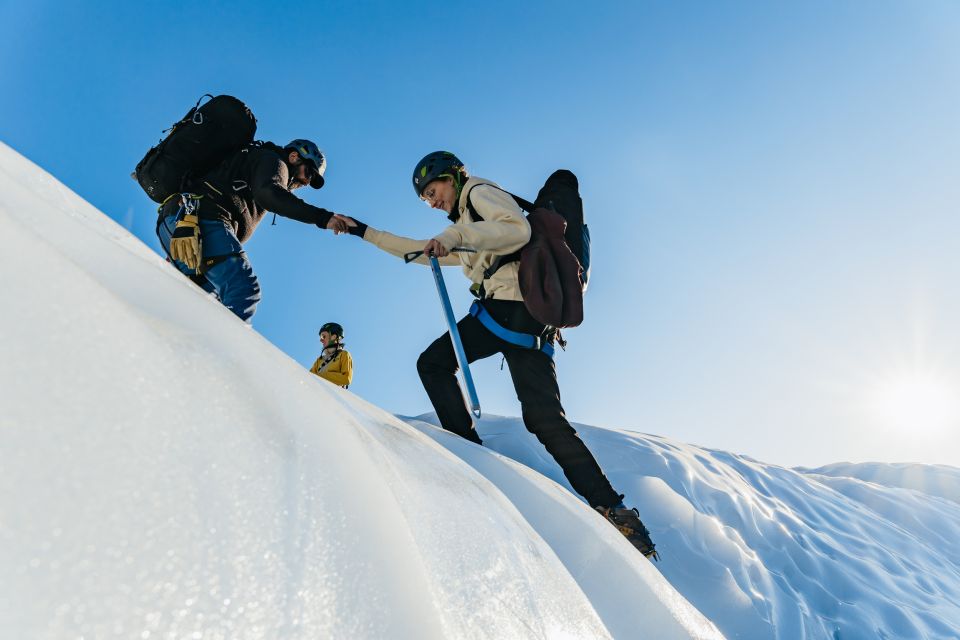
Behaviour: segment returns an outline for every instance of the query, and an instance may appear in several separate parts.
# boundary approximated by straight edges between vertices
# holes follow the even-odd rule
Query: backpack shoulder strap
[[[473,189],[479,186],[489,186],[497,189],[511,196],[521,209],[528,213],[532,213],[536,209],[536,205],[494,184],[488,183],[474,185],[467,191],[467,207],[471,214],[471,217],[476,221],[482,221],[485,219],[478,214],[470,199],[470,196]]]
[[[472,186],[467,192],[466,204],[473,220],[479,222],[485,219],[477,212],[470,199],[471,194],[473,189],[479,186],[490,186],[506,193],[512,197],[523,210],[530,212],[534,211],[534,205],[528,201],[525,200],[496,185],[488,183],[483,183]],[[512,262],[520,261],[522,248],[510,254],[502,255],[496,257],[490,267],[483,271],[484,279],[488,279],[494,275],[501,267]]]
[[[470,199],[471,191],[478,186],[483,186],[481,185],[474,185],[467,191],[466,198],[466,204],[467,208],[471,215],[472,221],[484,221],[484,218],[477,212]]]
[[[510,195],[521,208],[528,213],[534,212],[537,208],[535,204],[528,201],[520,197],[509,192],[504,191]]]

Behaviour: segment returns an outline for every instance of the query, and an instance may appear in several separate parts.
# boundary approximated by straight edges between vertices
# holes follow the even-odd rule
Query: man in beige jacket
[[[508,262],[492,270],[498,258],[515,252],[529,242],[532,229],[512,196],[488,180],[469,176],[462,163],[450,152],[434,152],[419,162],[412,180],[417,195],[435,209],[445,211],[452,224],[431,240],[417,240],[392,234],[348,218],[349,232],[396,256],[423,250],[418,262],[427,263],[427,255],[436,255],[442,265],[461,265],[479,299],[457,325],[468,363],[501,353],[508,364],[527,429],[536,436],[561,467],[572,487],[621,531],[645,556],[656,557],[654,546],[635,509],[627,509],[594,458],[567,419],[561,403],[552,351],[557,331],[536,321],[525,308],[518,281],[519,262]],[[443,428],[481,445],[456,377],[458,367],[449,333],[442,335],[420,355],[417,364],[419,374]],[[452,252],[458,247],[470,248],[474,252]]]

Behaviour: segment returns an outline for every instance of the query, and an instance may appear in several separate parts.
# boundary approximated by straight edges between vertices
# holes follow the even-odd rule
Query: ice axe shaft
[[[455,355],[467,395],[466,400],[470,405],[472,413],[478,420],[481,416],[481,407],[460,336],[438,260],[432,253],[428,257],[447,324]],[[405,261],[409,263],[424,254],[421,252],[411,252],[404,256]],[[456,250],[471,250],[458,248]]]

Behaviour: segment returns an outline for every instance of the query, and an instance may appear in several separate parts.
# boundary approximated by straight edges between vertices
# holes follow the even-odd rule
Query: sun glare
[[[955,382],[943,376],[927,372],[914,371],[889,376],[877,382],[872,390],[868,401],[871,412],[878,421],[892,428],[901,430],[939,431],[958,424],[960,420],[960,391]]]

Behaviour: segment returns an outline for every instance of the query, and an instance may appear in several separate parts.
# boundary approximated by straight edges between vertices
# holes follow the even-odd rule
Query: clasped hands
[[[327,225],[327,229],[331,230],[338,235],[345,233],[358,236],[362,238],[367,228],[367,225],[352,218],[341,214],[334,214],[331,218]],[[425,245],[423,249],[424,256],[434,255],[439,258],[447,256],[450,252],[437,239],[431,239]]]

